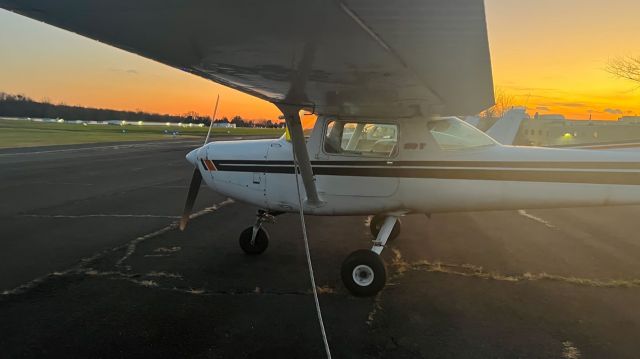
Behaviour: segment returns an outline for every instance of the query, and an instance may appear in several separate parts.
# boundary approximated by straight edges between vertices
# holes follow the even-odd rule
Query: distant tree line
[[[274,122],[270,120],[247,120],[243,119],[239,116],[235,116],[230,120],[226,117],[222,117],[224,118],[214,120],[214,123],[227,123],[234,124],[238,127],[253,127],[276,128],[280,128],[284,126],[284,122]]]
[[[52,104],[48,100],[36,101],[24,95],[17,95],[0,92],[0,117],[60,118],[69,121],[95,121],[102,122],[115,121],[120,122],[124,121],[129,122],[147,121],[151,122],[192,123],[197,124],[201,123],[208,124],[211,119],[211,116],[202,116],[193,111],[180,115],[157,114],[140,111],[123,111],[82,107],[63,104]],[[282,127],[281,123],[268,120],[250,120],[242,119],[239,115],[229,119],[225,117],[214,120],[214,123],[229,123],[234,124],[238,127]]]

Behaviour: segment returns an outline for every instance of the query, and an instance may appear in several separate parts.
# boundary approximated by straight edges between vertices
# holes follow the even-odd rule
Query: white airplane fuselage
[[[329,118],[319,117],[307,145],[317,188],[323,204],[317,206],[305,204],[304,213],[318,215],[364,215],[388,213],[434,213],[445,212],[640,204],[640,160],[634,153],[505,146],[492,141],[488,145],[453,148],[443,147],[436,137],[466,141],[465,134],[458,138],[432,125],[425,118],[370,121],[383,127],[396,126],[393,135],[379,140],[375,143],[394,147],[390,154],[378,156],[373,153],[356,151],[337,153],[327,150]],[[213,142],[189,154],[187,158],[199,168],[207,185],[217,192],[271,211],[293,212],[299,209],[291,143],[284,136],[280,139]],[[348,134],[341,138],[346,149],[349,145]],[[446,126],[458,126],[453,118]],[[300,181],[300,191],[305,199],[304,187]]]

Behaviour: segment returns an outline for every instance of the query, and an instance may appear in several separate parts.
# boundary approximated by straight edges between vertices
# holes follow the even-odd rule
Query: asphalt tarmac
[[[270,247],[262,256],[246,257],[237,245],[238,234],[253,222],[256,208],[230,200],[203,187],[195,207],[199,214],[182,233],[174,225],[182,209],[192,169],[183,156],[199,143],[186,141],[95,145],[0,151],[0,358],[84,357],[89,358],[272,358],[322,358],[324,353],[309,283],[298,216],[280,215],[276,224],[266,225],[271,235]],[[366,217],[307,217],[307,224],[328,339],[335,358],[636,358],[640,356],[640,248],[638,207],[597,208],[449,214],[404,217],[402,233],[383,253],[391,280],[377,298],[354,298],[347,293],[339,279],[340,264],[351,251],[371,246]]]

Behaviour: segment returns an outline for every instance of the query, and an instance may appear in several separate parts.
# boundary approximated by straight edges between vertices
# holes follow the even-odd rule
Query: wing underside
[[[275,103],[297,104],[321,114],[409,116],[417,111],[447,115],[475,114],[493,104],[493,88],[483,0],[358,0],[344,1],[322,0],[71,0],[0,0],[1,7],[186,71]]]

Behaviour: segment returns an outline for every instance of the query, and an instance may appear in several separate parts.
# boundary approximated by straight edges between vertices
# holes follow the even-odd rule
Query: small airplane
[[[520,142],[518,138],[520,135],[523,121],[528,117],[524,107],[513,107],[505,112],[503,116],[496,120],[494,124],[484,132],[500,143],[507,145],[516,145]],[[640,150],[640,144],[637,139],[630,140],[627,136],[626,138],[615,141],[601,139],[600,141],[569,144],[550,146],[542,146],[544,147],[592,150],[623,151],[626,152],[632,152]],[[466,122],[477,128],[479,124],[479,117],[474,116],[465,119]]]
[[[240,245],[246,253],[256,255],[265,252],[270,238],[262,225],[281,213],[294,212],[322,216],[373,215],[370,228],[374,238],[372,248],[354,251],[342,262],[341,277],[346,288],[356,296],[373,296],[385,286],[387,273],[380,255],[388,241],[400,234],[400,217],[412,214],[430,214],[446,212],[640,204],[640,161],[631,153],[505,146],[455,116],[475,115],[495,103],[483,0],[279,0],[275,1],[227,0],[110,0],[0,0],[0,7],[69,30],[270,101],[280,109],[287,123],[287,132],[282,138],[269,140],[213,142],[191,151],[186,157],[195,167],[180,227],[185,227],[202,181],[213,190],[261,208],[254,223],[240,234]],[[319,116],[307,141],[300,118],[301,109]]]

